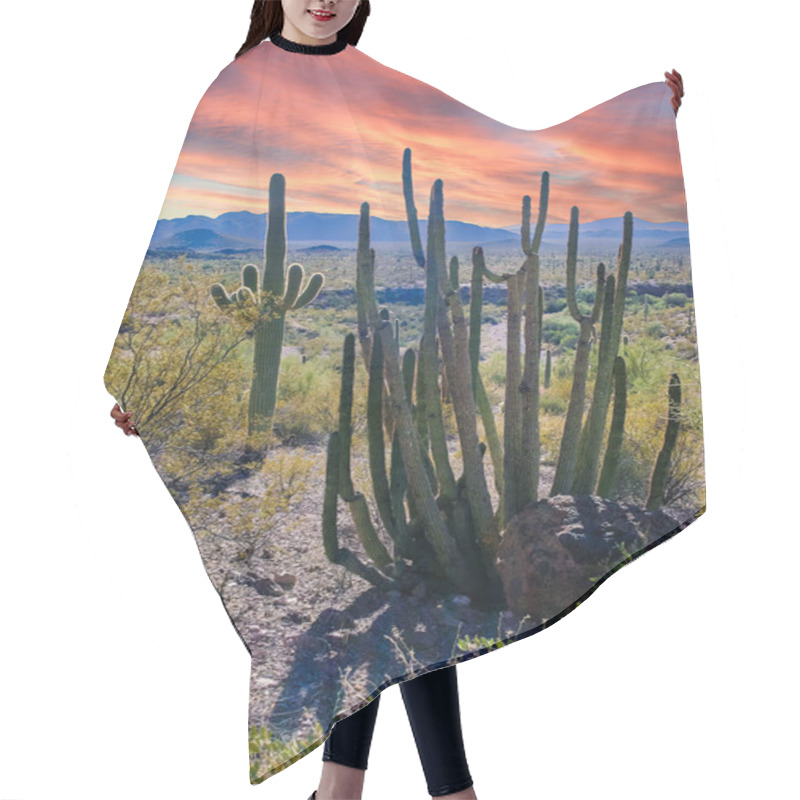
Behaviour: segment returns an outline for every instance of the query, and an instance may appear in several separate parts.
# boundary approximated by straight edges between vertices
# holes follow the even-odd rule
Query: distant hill
[[[211,253],[222,255],[252,250],[263,251],[266,232],[267,215],[241,211],[224,213],[215,218],[201,215],[190,215],[182,218],[158,220],[149,247],[151,251]],[[287,212],[287,234],[290,247],[314,250],[327,249],[334,251],[340,248],[353,249],[357,243],[359,218],[357,214],[334,214],[307,212]],[[451,243],[485,244],[519,246],[519,226],[487,227],[449,219],[446,223],[446,240]],[[675,248],[688,246],[688,225],[682,222],[656,223],[634,218],[634,237],[637,248],[653,246]],[[613,246],[621,242],[623,222],[621,217],[581,222],[578,242],[595,246]],[[393,221],[372,216],[370,223],[372,244],[385,243],[409,244],[407,220]],[[569,226],[565,223],[546,224],[541,247],[565,247]],[[424,244],[427,234],[427,221],[419,218],[420,233]],[[536,223],[534,211],[532,226]]]

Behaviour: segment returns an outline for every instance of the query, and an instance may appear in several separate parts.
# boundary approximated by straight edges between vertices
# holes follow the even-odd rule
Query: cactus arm
[[[365,497],[354,489],[351,472],[352,410],[355,361],[355,335],[350,333],[345,336],[343,356],[338,435],[340,450],[339,479],[339,494],[348,505],[359,538],[372,561],[380,567],[385,567],[392,560],[387,550],[378,537],[373,524]]]
[[[476,390],[476,400],[480,414],[493,466],[495,486],[501,498],[503,493],[503,456],[502,447],[497,429],[493,411],[480,372],[478,372]]]
[[[286,283],[286,290],[283,299],[282,305],[284,309],[289,309],[293,308],[299,294],[304,276],[304,269],[300,263],[292,263],[288,269]]]
[[[614,358],[618,354],[626,302],[627,282],[631,258],[633,231],[633,214],[628,210],[623,216],[623,241],[620,245],[616,273],[616,287],[610,347]]]
[[[573,383],[562,436],[555,476],[551,489],[550,496],[569,493],[571,488],[578,456],[578,449],[581,427],[592,335],[591,317],[586,316],[582,318],[579,338],[576,350]]]
[[[411,163],[411,148],[405,148],[403,155],[402,174],[403,190],[411,243],[412,251],[418,266],[425,268],[426,263],[419,230],[418,217],[413,194],[413,185]]]
[[[464,479],[472,518],[479,539],[490,546],[496,545],[497,532],[494,525],[494,515],[485,474],[477,430],[476,413],[471,376],[467,326],[459,291],[449,285],[448,273],[444,263],[444,239],[438,243],[435,261],[439,271],[439,288],[443,300],[442,312],[439,316],[439,331],[445,365],[452,397],[462,455]],[[436,202],[434,212],[434,221],[443,220],[443,198],[441,180],[435,183]],[[452,330],[447,313],[448,307],[452,321]]]
[[[214,300],[219,308],[223,309],[232,305],[234,301],[225,288],[221,283],[214,283],[209,288],[210,295]]]
[[[375,502],[385,529],[393,539],[397,538],[396,526],[393,514],[391,493],[386,469],[383,424],[384,380],[384,361],[381,339],[377,338],[373,345],[369,373],[367,400],[367,421],[369,464]]]
[[[472,262],[473,266],[470,290],[469,339],[468,343],[473,390],[492,459],[496,489],[501,496],[503,492],[503,454],[494,416],[479,369],[483,299],[483,278],[490,274],[494,277],[499,277],[502,282],[508,279],[509,275],[495,276],[485,268],[482,248],[476,245],[472,251]]]
[[[591,314],[591,320],[593,326],[600,318],[600,312],[603,307],[605,290],[605,266],[603,262],[600,262],[597,267],[596,280],[596,288],[594,302]]]
[[[482,249],[476,245],[472,252],[472,272],[470,288],[470,308],[469,349],[473,389],[477,392],[477,388],[479,372],[483,298],[483,272],[481,267],[482,259]]]
[[[256,295],[246,286],[240,286],[232,296],[239,307],[244,307],[248,306],[253,307],[257,307],[258,303],[257,302]]]
[[[322,523],[323,544],[327,558],[333,563],[338,563],[339,554],[338,535],[338,493],[341,452],[338,431],[331,434],[328,441],[327,452],[325,489],[323,502]]]
[[[355,336],[350,333],[345,336],[343,349],[339,414],[339,433],[341,454],[339,491],[344,500],[352,499],[355,493],[354,487],[352,482],[350,460],[351,455],[353,391],[355,363]]]
[[[508,290],[505,393],[504,410],[504,504],[507,522],[520,510],[518,483],[523,458],[522,447],[522,427],[520,386],[522,378],[521,355],[521,310],[522,304],[520,283],[525,273],[521,272],[509,278],[507,282]]]
[[[538,493],[540,469],[540,438],[539,415],[540,391],[540,351],[539,347],[541,322],[539,299],[539,255],[534,251],[527,257],[524,269],[525,279],[525,315],[524,330],[525,346],[524,369],[520,386],[522,407],[522,459],[519,479],[518,502],[520,508],[538,500]]]
[[[570,313],[575,321],[580,322],[583,316],[577,304],[576,289],[576,271],[578,236],[578,206],[573,206],[571,210],[568,240],[566,267],[566,292],[568,308]]]
[[[482,277],[493,283],[500,283],[506,281],[512,273],[507,273],[499,274],[493,272],[486,267],[483,249],[481,246],[474,246],[472,253],[472,260],[473,268],[478,270]]]
[[[418,513],[421,524],[436,554],[438,562],[447,575],[462,575],[465,568],[464,558],[459,552],[447,529],[443,515],[432,492],[425,469],[417,431],[412,418],[411,409],[405,398],[405,389],[397,351],[389,324],[375,329],[375,336],[382,336],[387,384],[407,478],[409,499]]]
[[[591,408],[588,415],[582,440],[579,463],[572,489],[573,494],[590,494],[596,482],[612,387],[612,373],[615,359],[619,351],[624,313],[633,234],[633,218],[631,212],[626,212],[623,218],[623,240],[620,244],[616,274],[608,277],[603,312],[597,374]]]
[[[539,251],[549,204],[549,172],[545,171],[541,175],[539,210],[533,240],[530,244],[525,272],[525,340],[526,344],[524,370],[521,386],[522,394],[522,451],[524,455],[520,477],[518,503],[523,506],[538,499],[541,448],[539,419],[540,393],[540,375],[543,309],[543,292],[540,282],[540,270]],[[530,198],[528,198],[526,217],[530,218]]]
[[[663,445],[659,453],[651,476],[649,493],[646,505],[646,510],[656,510],[663,505],[665,487],[667,479],[671,456],[675,446],[679,430],[679,423],[681,400],[681,383],[679,377],[676,373],[672,373],[670,380],[668,393],[669,397],[669,404],[668,421],[666,426]]]
[[[325,491],[323,505],[323,518],[322,525],[324,549],[327,557],[332,563],[341,565],[375,586],[385,590],[391,588],[392,584],[387,578],[376,570],[362,563],[354,553],[347,548],[340,548],[338,544],[338,528],[337,517],[340,447],[338,431],[330,435],[327,452]]]
[[[611,351],[611,332],[615,298],[615,277],[612,273],[606,279],[603,302],[602,322],[598,352],[598,363],[592,402],[581,436],[578,461],[571,493],[578,495],[591,494],[594,489],[605,427],[605,423],[612,385],[612,374],[614,366],[614,357]]]
[[[410,406],[413,401],[413,388],[416,358],[413,349],[409,348],[404,352],[402,367],[406,399]]]
[[[546,352],[545,372],[544,379],[544,388],[546,389],[550,388],[552,365],[552,360],[551,351],[549,348]]]
[[[439,314],[444,312],[440,309],[439,279],[435,253],[437,238],[440,235],[443,242],[443,233],[438,233],[437,226],[443,227],[443,220],[433,219],[436,189],[436,182],[431,191],[428,231],[428,248],[423,335],[420,347],[419,368],[424,377],[426,419],[432,455],[441,496],[454,501],[456,495],[455,478],[450,465],[441,402],[439,379],[437,326]]]
[[[521,227],[520,232],[522,249],[526,256],[530,255],[532,251],[530,232],[531,202],[531,197],[527,194],[523,196],[522,215]]]
[[[623,438],[627,402],[626,369],[625,359],[621,356],[617,356],[613,367],[614,385],[614,401],[611,424],[606,450],[597,489],[597,494],[602,497],[611,497],[614,491],[617,471]]]
[[[407,483],[399,440],[399,433],[396,429],[392,438],[390,461],[390,476],[389,480],[392,516],[395,522],[396,538],[400,552],[404,551],[408,541],[407,522],[404,501],[407,489]]]
[[[321,273],[314,273],[307,282],[305,290],[299,296],[292,307],[295,310],[300,309],[310,304],[318,296],[324,285],[325,279]]]
[[[370,306],[374,301],[374,261],[371,255],[369,222],[369,203],[363,202],[360,211],[356,263],[357,267],[356,276],[357,328],[364,362],[367,367],[370,363],[371,343],[369,325]]]
[[[258,267],[253,264],[247,264],[242,267],[241,274],[241,285],[248,287],[257,299],[259,296],[259,274]]]
[[[537,223],[533,240],[530,246],[530,252],[538,254],[545,225],[549,202],[549,171],[543,171],[541,176],[540,191],[539,213],[537,219]]]

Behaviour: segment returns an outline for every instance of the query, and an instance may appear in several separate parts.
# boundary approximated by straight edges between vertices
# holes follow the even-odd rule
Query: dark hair
[[[245,41],[234,58],[237,58],[269,37],[282,31],[284,20],[283,9],[280,0],[254,0],[251,16],[250,27]],[[338,31],[337,40],[344,39],[351,45],[355,46],[358,42],[362,33],[366,20],[370,13],[370,5],[369,0],[361,0],[351,20],[343,28]]]

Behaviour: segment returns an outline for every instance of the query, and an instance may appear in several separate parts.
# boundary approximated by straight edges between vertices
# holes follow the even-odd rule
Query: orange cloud
[[[482,225],[502,226],[519,223],[523,195],[531,195],[535,215],[542,170],[550,171],[550,222],[567,222],[572,205],[579,205],[582,220],[619,216],[630,210],[638,217],[659,221],[687,219],[677,140],[668,115],[673,114],[664,82],[638,87],[548,129],[530,131],[508,126],[483,114],[435,88],[381,64],[352,47],[332,56],[308,56],[287,52],[266,41],[226,67],[200,101],[186,137],[162,210],[163,219],[199,212],[213,216],[236,209],[264,213],[270,176],[279,171],[287,178],[287,210],[357,214],[363,201],[369,201],[372,215],[398,220],[406,218],[402,185],[403,149],[411,146],[415,201],[420,215],[425,218],[431,185],[438,177],[444,181],[446,218]]]

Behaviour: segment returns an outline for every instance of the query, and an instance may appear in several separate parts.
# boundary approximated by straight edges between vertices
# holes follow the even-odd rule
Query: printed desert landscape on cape
[[[335,189],[335,152],[321,165],[283,151],[259,196],[208,180],[226,170],[231,137],[214,122],[232,107],[208,92],[195,118],[106,368],[105,385],[125,410],[133,410],[142,442],[192,530],[208,573],[252,659],[250,710],[251,783],[259,783],[321,745],[332,721],[357,711],[392,683],[482,654],[537,632],[574,609],[613,572],[692,523],[705,509],[701,401],[688,230],[674,121],[643,115],[622,139],[614,121],[624,106],[664,109],[663,85],[648,84],[543,132],[521,132],[477,115],[458,135],[473,148],[447,164],[448,143],[431,144],[431,131],[399,144],[392,138],[360,196],[349,157],[339,177],[349,189]],[[523,133],[543,146],[522,177],[513,170]],[[506,130],[511,144],[487,154],[486,141]],[[475,164],[484,159],[485,186],[476,183]]]

